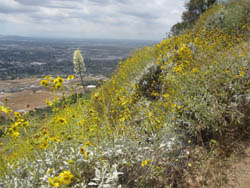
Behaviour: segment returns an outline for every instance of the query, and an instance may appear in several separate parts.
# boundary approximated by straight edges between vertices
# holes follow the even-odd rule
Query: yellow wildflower
[[[194,73],[196,73],[200,71],[196,68],[195,68],[191,71]]]
[[[48,107],[49,105],[49,107],[52,106],[53,103],[49,100],[47,98],[46,101],[45,101]]]
[[[59,117],[57,119],[59,123],[64,124],[68,123],[67,122],[67,120],[65,118]]]
[[[84,147],[89,147],[87,146],[91,145],[90,141],[87,141],[84,145]]]
[[[48,75],[43,78],[45,79],[51,79],[52,77]]]
[[[62,84],[64,81],[64,79],[58,76],[56,80],[56,82]]]
[[[13,123],[15,124],[12,124],[10,128],[8,130],[8,134],[13,137],[16,138],[18,137],[20,133],[18,131],[18,125],[20,124],[16,123]]]
[[[48,80],[42,80],[40,83],[41,87],[42,86],[48,87],[49,83]]]
[[[73,174],[69,171],[63,171],[63,172],[59,174],[61,175],[59,175],[61,183],[66,184],[66,185],[70,184],[72,177],[73,179]]]
[[[49,132],[47,128],[43,128],[41,131],[41,135],[46,136],[50,135],[49,134]]]
[[[127,117],[122,117],[121,119],[120,117],[120,122],[125,122],[126,118]]]
[[[15,138],[16,138],[21,134],[17,131],[12,131],[10,135]]]
[[[46,149],[49,145],[49,144],[48,140],[44,140],[40,146],[41,149]]]
[[[147,165],[150,161],[151,160],[144,160],[143,162],[142,160],[141,166],[143,167]]]
[[[182,66],[178,66],[176,69],[176,72],[179,73],[182,71]]]
[[[88,157],[87,153],[84,147],[80,147],[80,153],[83,154],[87,159]]]
[[[11,109],[2,105],[0,107],[0,111],[1,111],[6,114],[9,114],[13,111]]]
[[[56,83],[54,87],[57,89],[61,89],[62,88],[62,84],[60,83]]]
[[[242,78],[245,74],[245,72],[244,71],[240,71],[239,74]]]
[[[19,118],[16,120],[16,123],[20,125],[22,123],[26,120]]]
[[[69,75],[67,78],[67,80],[71,80],[75,78],[75,76],[73,75]]]
[[[24,127],[29,126],[29,121],[25,121],[21,123],[21,126]]]
[[[14,112],[15,117],[20,118],[21,117],[21,113],[19,112]]]
[[[56,81],[56,79],[51,78],[50,81],[51,83],[55,83]]]
[[[55,187],[60,187],[61,182],[59,177],[56,177],[52,179],[51,177],[48,178],[49,184],[50,186]]]
[[[162,96],[165,98],[169,97],[169,93],[168,95],[167,93]]]
[[[95,100],[96,99],[100,98],[99,97],[99,93],[98,92],[94,93]]]

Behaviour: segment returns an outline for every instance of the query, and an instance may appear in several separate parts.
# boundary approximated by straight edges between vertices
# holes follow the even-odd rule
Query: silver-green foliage
[[[74,176],[71,183],[68,187],[80,188],[89,187],[107,188],[120,187],[131,187],[131,182],[134,187],[144,187],[148,183],[148,179],[158,179],[161,174],[153,168],[154,166],[163,161],[163,159],[167,160],[167,156],[170,156],[171,148],[176,141],[170,134],[165,136],[147,135],[150,137],[151,143],[141,142],[137,140],[129,140],[125,137],[112,141],[108,141],[101,145],[97,146],[91,146],[85,148],[88,155],[87,159],[80,151],[81,144],[74,143],[66,141],[51,146],[38,155],[36,159],[32,160],[26,159],[18,161],[17,165],[8,164],[8,170],[6,170],[4,176],[0,178],[0,187],[11,188],[25,188],[38,187],[45,188],[50,187],[48,179],[56,176],[65,170],[70,170]],[[146,159],[150,161],[148,165],[145,166],[141,166],[142,161]],[[146,137],[142,136],[142,140],[147,139]]]

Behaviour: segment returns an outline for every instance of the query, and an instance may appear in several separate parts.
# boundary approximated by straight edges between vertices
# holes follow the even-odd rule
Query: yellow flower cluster
[[[41,149],[45,149],[48,148],[48,147],[50,143],[50,137],[49,132],[47,128],[43,128],[40,133],[39,141],[38,142],[40,146]]]
[[[9,135],[14,138],[17,138],[20,134],[19,130],[21,127],[25,127],[29,126],[29,121],[26,120],[22,118],[21,113],[19,112],[14,112],[15,118],[15,122],[12,124],[11,125],[8,129],[8,135]]]
[[[63,85],[64,79],[59,76],[56,78],[54,78],[50,76],[45,76],[43,81],[42,79],[40,83],[41,86],[45,86],[46,88],[50,88],[51,90],[58,89],[58,90],[62,89]],[[74,79],[74,77],[75,76],[71,75],[67,78],[70,79]]]
[[[1,111],[6,114],[10,114],[12,111],[13,110],[3,105],[0,105],[0,111]]]
[[[68,170],[66,171],[64,171],[59,174],[60,175],[53,178],[49,177],[48,179],[49,183],[50,186],[55,187],[60,187],[62,185],[68,185],[70,184],[73,177],[73,174]]]
[[[32,140],[34,144],[39,146],[40,149],[46,149],[48,148],[50,144],[55,143],[57,143],[61,141],[59,138],[60,137],[54,136],[50,136],[50,132],[49,132],[48,128],[42,128],[40,131],[39,135],[33,138],[33,140]]]
[[[48,80],[42,80],[40,83],[41,86],[45,86],[46,88],[50,85],[49,84]]]

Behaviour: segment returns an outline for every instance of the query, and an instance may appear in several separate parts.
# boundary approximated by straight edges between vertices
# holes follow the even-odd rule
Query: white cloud
[[[185,0],[156,0],[152,1],[146,0],[0,0],[0,19],[1,27],[5,28],[3,34],[8,34],[8,30],[15,28],[13,32],[17,35],[45,36],[68,37],[95,38],[125,38],[148,39],[160,39],[164,37],[166,32],[168,32],[172,25],[179,21],[184,8],[184,4]]]

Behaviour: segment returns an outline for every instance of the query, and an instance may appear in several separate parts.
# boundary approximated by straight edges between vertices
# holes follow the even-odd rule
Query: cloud
[[[7,14],[14,13],[31,12],[32,12],[35,10],[31,7],[27,8],[29,7],[24,6],[13,0],[1,0],[0,5],[0,13],[9,13]]]
[[[55,36],[62,37],[99,38],[127,38],[150,39],[162,39],[174,23],[180,20],[182,11],[184,10],[184,4],[185,0],[156,0],[152,1],[146,0],[0,0],[0,16],[1,25],[5,26],[6,33],[8,33],[8,28],[14,28],[15,34],[37,36],[51,37]]]

